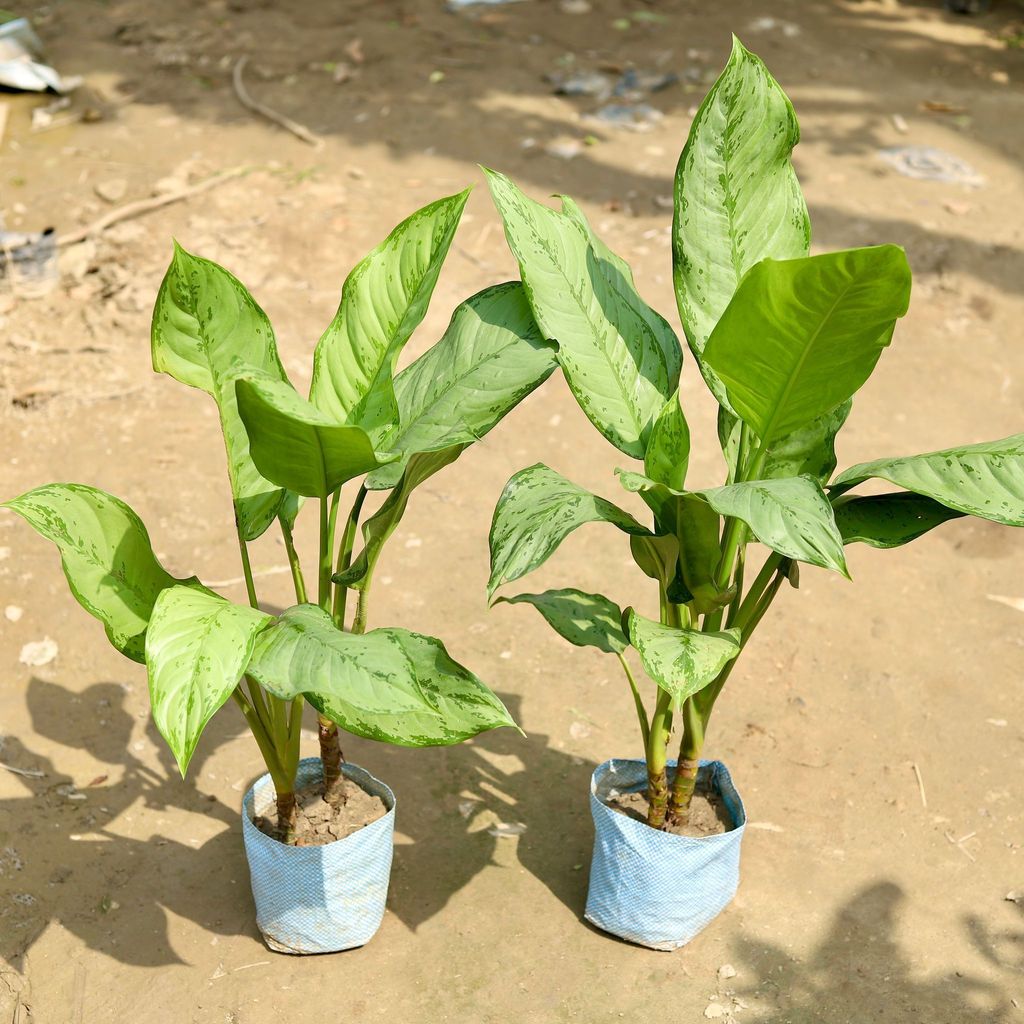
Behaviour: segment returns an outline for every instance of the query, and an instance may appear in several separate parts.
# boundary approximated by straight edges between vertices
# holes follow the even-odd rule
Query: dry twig
[[[247,92],[243,80],[243,71],[249,57],[242,55],[235,65],[232,78],[235,93],[241,103],[247,108],[288,131],[304,142],[318,148],[323,147],[323,140],[304,126],[288,117],[257,101]]]
[[[922,776],[919,768],[916,762],[911,762],[911,766],[916,778],[923,808],[927,808],[927,801]]]
[[[116,223],[139,216],[173,203],[199,194],[246,173],[247,168],[238,167],[213,176],[188,187],[144,200],[135,201],[109,211],[97,220],[76,232],[58,238],[57,245],[63,247],[79,243],[101,232]]]

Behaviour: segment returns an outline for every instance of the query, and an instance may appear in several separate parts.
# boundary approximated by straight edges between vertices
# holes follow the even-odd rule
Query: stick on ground
[[[317,148],[323,147],[323,140],[301,124],[255,100],[246,90],[243,80],[243,71],[248,60],[248,56],[241,56],[235,65],[233,72],[233,82],[234,90],[240,102],[247,108],[283,128],[303,141]]]

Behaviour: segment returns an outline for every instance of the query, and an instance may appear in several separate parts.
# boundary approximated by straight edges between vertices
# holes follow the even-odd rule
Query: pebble
[[[704,1017],[710,1019],[716,1019],[724,1017],[726,1012],[725,1008],[720,1004],[716,1002],[711,1002],[706,1008],[704,1012]]]
[[[7,605],[4,610],[4,614],[6,619],[11,622],[17,622],[22,618],[23,610],[21,607],[14,605]]]
[[[728,980],[736,977],[737,972],[734,966],[728,963],[720,966],[717,973],[720,980]]]
[[[111,203],[116,203],[123,199],[126,194],[128,185],[127,180],[123,178],[117,178],[96,183],[94,190],[99,197],[104,200]]]
[[[34,667],[46,666],[58,656],[58,646],[56,642],[47,636],[43,640],[29,642],[22,647],[18,660],[23,664]]]

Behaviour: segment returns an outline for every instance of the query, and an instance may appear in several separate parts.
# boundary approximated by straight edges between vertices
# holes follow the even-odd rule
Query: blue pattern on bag
[[[247,793],[243,803],[243,833],[257,915],[257,924],[269,948],[286,953],[318,953],[338,951],[363,946],[377,931],[384,915],[393,851],[395,798],[390,788],[356,765],[342,764],[343,774],[372,794],[380,797],[388,809],[387,814],[351,835],[323,846],[290,847],[267,836],[252,823],[253,814],[275,814],[275,792],[269,775],[262,776]],[[316,757],[300,760],[295,787],[322,780],[322,762]]]
[[[596,832],[585,918],[602,930],[648,948],[671,951],[689,942],[722,911],[735,895],[739,880],[740,846],[746,823],[745,810],[723,762],[701,760],[697,783],[717,789],[736,827],[723,834],[692,838],[659,831],[609,808],[599,797],[611,791],[639,791],[648,784],[645,761],[612,759],[598,766],[591,777],[591,809]],[[670,760],[670,778],[676,763]]]

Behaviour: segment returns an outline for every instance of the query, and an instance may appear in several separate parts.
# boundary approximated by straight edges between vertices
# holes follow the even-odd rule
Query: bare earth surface
[[[367,792],[354,782],[346,781],[344,785],[345,803],[334,806],[323,799],[322,781],[296,790],[297,811],[295,827],[295,845],[302,846],[325,845],[348,836],[387,814],[387,808],[381,798]],[[258,815],[252,819],[259,829],[274,839],[280,839],[276,813],[268,816]]]
[[[252,1024],[389,1021],[548,1024],[730,1019],[745,1024],[1009,1024],[1024,1020],[1024,902],[1005,898],[1024,889],[1024,615],[998,598],[1024,598],[1024,535],[962,519],[897,552],[851,549],[853,583],[808,569],[799,592],[785,591],[731,682],[712,723],[707,754],[727,761],[750,814],[738,898],[691,946],[667,955],[612,941],[582,923],[592,833],[587,784],[597,762],[640,754],[630,697],[613,658],[565,646],[529,608],[486,609],[487,531],[496,496],[512,471],[539,460],[632,508],[611,472],[622,461],[585,420],[559,379],[553,379],[484,442],[420,489],[381,566],[370,619],[435,634],[503,695],[529,738],[506,729],[453,749],[414,752],[349,740],[345,755],[387,781],[397,794],[397,846],[388,912],[378,936],[363,950],[308,959],[268,953],[256,931],[240,832],[240,799],[262,764],[230,705],[206,733],[183,783],[149,720],[144,670],[118,656],[68,594],[54,551],[11,516],[0,514],[0,604],[24,610],[0,620],[0,762],[34,774],[0,774],[0,1021]],[[332,2],[85,0],[28,8],[63,74],[83,74],[101,120],[30,134],[31,98],[14,96],[0,160],[0,200],[8,229],[74,231],[112,207],[96,190],[131,201],[223,169],[250,172],[197,198],[111,229],[93,245],[66,249],[60,286],[43,298],[0,296],[0,491],[5,497],[51,479],[90,482],[126,498],[148,523],[157,552],[176,577],[195,573],[242,601],[215,409],[207,397],[149,372],[148,314],[174,238],[234,270],[273,318],[289,374],[304,386],[314,342],[334,311],[345,272],[411,210],[481,179],[476,161],[510,172],[534,195],[574,194],[610,245],[631,261],[643,294],[674,321],[666,200],[692,111],[728,53],[730,30],[763,56],[795,101],[804,132],[795,160],[811,206],[817,250],[888,241],[906,245],[916,277],[911,311],[856,405],[840,445],[840,464],[1004,436],[1024,429],[1024,173],[1024,54],[998,37],[1022,10],[1009,0],[981,18],[954,18],[937,3],[593,1],[590,15],[568,14],[552,0],[530,0],[472,16],[445,12],[440,0]],[[682,81],[647,98],[665,117],[645,134],[580,120],[596,100],[552,95],[545,73],[629,64],[681,73]],[[459,299],[514,274],[484,188],[477,187],[410,358],[439,336]],[[650,598],[619,534],[593,525],[571,538],[528,587],[579,586],[646,609]],[[878,158],[879,147],[934,145],[965,160],[985,179],[980,188],[909,179]],[[698,449],[690,468],[695,487],[721,482],[712,405],[688,359],[682,395]],[[317,150],[240,107],[229,72],[244,53],[249,92],[324,137]],[[266,608],[290,604],[283,548],[268,536],[253,552]],[[18,661],[23,645],[51,637],[59,654],[35,668]],[[664,20],[619,20],[638,10]]]
[[[677,835],[695,837],[719,834],[732,830],[735,826],[726,808],[717,794],[707,794],[695,793],[691,800],[688,821],[674,826],[667,830]],[[607,802],[612,809],[643,822],[648,819],[649,803],[645,792],[626,792],[611,798]]]

